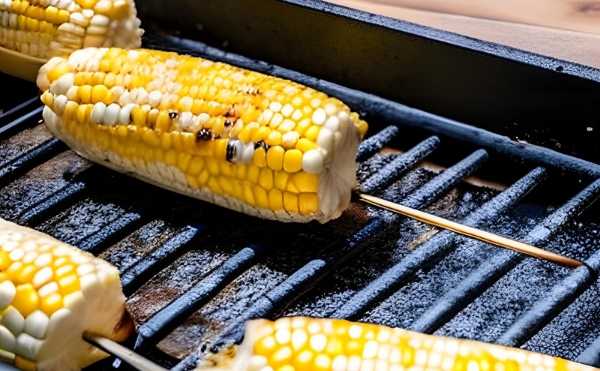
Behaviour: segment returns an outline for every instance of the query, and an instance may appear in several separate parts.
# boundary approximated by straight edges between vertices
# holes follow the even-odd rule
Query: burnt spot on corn
[[[204,141],[211,140],[212,138],[212,132],[208,129],[202,128],[204,129],[199,130],[196,135],[196,139],[199,141]]]
[[[234,163],[239,156],[240,140],[230,139],[227,144],[226,155],[226,160],[229,162]]]

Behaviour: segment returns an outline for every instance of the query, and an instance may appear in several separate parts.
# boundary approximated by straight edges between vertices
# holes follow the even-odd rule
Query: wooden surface
[[[600,69],[600,1],[538,0],[371,0],[326,0],[340,5],[453,32],[471,37],[514,47],[536,53],[578,63]]]

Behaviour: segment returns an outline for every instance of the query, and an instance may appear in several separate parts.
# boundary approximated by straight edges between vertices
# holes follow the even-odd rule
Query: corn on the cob
[[[114,266],[83,251],[38,232],[0,219],[0,360],[10,363],[20,369],[28,371],[36,370],[40,371],[53,370],[59,371],[78,370],[108,355],[82,340],[83,331],[88,331],[118,341],[125,340],[132,330],[131,320],[127,314],[118,271]]]
[[[107,47],[140,48],[143,31],[140,27],[141,22],[136,15],[136,10],[133,0],[0,0],[0,47],[21,53],[20,57],[5,50],[0,50],[0,71],[34,80],[37,71],[43,63],[56,56],[66,56],[79,49],[87,47]],[[38,65],[32,73],[26,69],[31,65]],[[24,60],[19,64],[19,59]]]
[[[274,220],[306,222],[312,220],[324,222],[339,216],[349,203],[352,189],[356,183],[356,154],[359,143],[367,129],[366,123],[341,102],[322,93],[289,81],[198,58],[160,51],[90,48],[75,52],[68,59],[54,58],[40,70],[38,81],[45,107],[43,116],[51,132],[84,157],[168,189],[245,213]]]
[[[217,370],[250,371],[436,371],[598,371],[595,368],[543,354],[480,342],[429,335],[394,328],[335,319],[318,319],[303,317],[289,317],[272,322],[267,320],[256,320],[248,322],[244,341],[236,351],[232,362],[229,354],[207,360],[197,366],[199,371]]]

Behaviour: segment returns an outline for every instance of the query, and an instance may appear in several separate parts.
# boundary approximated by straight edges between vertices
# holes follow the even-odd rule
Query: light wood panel
[[[578,2],[563,0],[505,0],[499,1],[481,0],[326,0],[340,5],[453,32],[479,39],[493,42],[593,67],[600,68],[600,2]]]

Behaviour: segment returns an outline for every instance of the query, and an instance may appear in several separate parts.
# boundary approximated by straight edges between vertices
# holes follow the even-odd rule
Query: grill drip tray
[[[436,229],[356,202],[338,219],[326,224],[286,225],[252,218],[159,189],[83,160],[50,135],[39,121],[42,114],[34,85],[19,81],[16,100],[3,103],[4,114],[0,118],[0,217],[35,228],[110,261],[120,269],[128,306],[139,330],[126,344],[165,367],[182,370],[194,368],[198,348],[203,352],[240,339],[244,321],[253,317],[276,318],[284,314],[335,317],[395,326],[430,333],[504,344],[589,363],[600,338],[600,291],[596,273],[600,266],[600,213],[593,201],[600,195],[599,166],[547,151],[533,158],[531,145],[520,151],[501,141],[496,148],[487,146],[465,128],[463,141],[445,131],[447,121],[390,102],[387,118],[373,114],[377,98],[273,67],[176,38],[149,38],[148,46],[183,49],[241,65],[292,77],[342,97],[347,94],[354,109],[365,112],[371,126],[369,137],[360,148],[358,180],[366,192],[444,217],[518,239],[587,263],[588,267],[571,270]],[[113,370],[113,357],[91,366],[89,370]],[[419,128],[414,122],[426,118],[435,124]],[[15,81],[1,75],[2,84]]]

